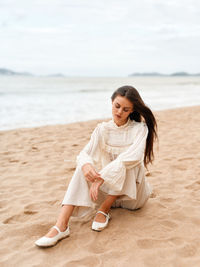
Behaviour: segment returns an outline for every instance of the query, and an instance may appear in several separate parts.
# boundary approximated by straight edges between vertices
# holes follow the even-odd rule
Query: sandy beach
[[[87,219],[72,220],[70,224],[71,235],[53,247],[44,249],[39,248],[34,245],[35,240],[44,235],[55,222],[60,210],[60,205],[69,182],[75,169],[75,160],[78,153],[88,141],[93,130],[99,120],[90,121],[70,124],[21,129],[0,132],[0,267],[16,266],[25,267],[39,266],[43,267],[54,266],[58,267],[101,266],[115,267],[120,266],[140,267],[144,266],[159,267],[163,266],[170,267],[200,267],[200,261],[200,115],[200,106],[189,107],[155,112],[158,123],[159,145],[156,145],[154,164],[150,166],[146,176],[153,189],[152,196],[142,209],[135,211],[116,209],[111,210],[112,219],[106,229],[99,233],[91,230],[92,221]]]

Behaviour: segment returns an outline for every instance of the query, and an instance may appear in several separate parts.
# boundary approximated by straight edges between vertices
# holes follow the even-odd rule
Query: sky
[[[40,75],[59,73],[71,76],[127,76],[132,73],[139,72],[153,72],[170,73],[180,71],[186,71],[192,73],[200,73],[200,0],[194,0],[70,0],[0,0],[0,68],[6,68],[21,72],[25,71]]]

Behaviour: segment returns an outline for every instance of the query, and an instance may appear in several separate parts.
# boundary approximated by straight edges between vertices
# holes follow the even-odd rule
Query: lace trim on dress
[[[101,134],[102,140],[102,144],[101,149],[105,151],[110,154],[117,156],[121,153],[123,152],[130,147],[130,144],[129,144],[122,146],[114,146],[108,145],[106,141],[108,137],[107,135],[108,135],[109,130],[117,129],[121,129],[124,131],[130,129],[129,126],[133,127],[133,120],[132,122],[129,118],[127,122],[127,123],[121,126],[117,126],[114,121],[113,119],[106,123],[102,123]]]
[[[104,141],[103,143],[103,148],[104,148],[106,152],[111,153],[113,155],[118,155],[123,152],[129,147],[131,146],[129,145],[121,147],[113,147],[109,145],[107,145]]]

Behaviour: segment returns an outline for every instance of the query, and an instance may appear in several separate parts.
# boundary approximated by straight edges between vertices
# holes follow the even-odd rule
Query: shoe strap
[[[107,214],[102,211],[98,211],[96,214],[100,213],[104,215],[106,218],[110,218],[109,212],[108,214]]]
[[[55,228],[58,232],[59,234],[61,232],[59,228],[58,228],[56,225],[51,228]]]

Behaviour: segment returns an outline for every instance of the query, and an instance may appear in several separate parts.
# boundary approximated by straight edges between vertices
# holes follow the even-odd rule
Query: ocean
[[[113,91],[119,87],[125,85],[132,85],[139,91],[144,101],[153,111],[187,106],[200,105],[200,77],[184,76],[186,77],[91,77],[46,77],[24,76],[0,76],[0,130],[5,130],[31,127],[47,125],[64,124],[81,121],[85,121],[95,119],[102,119],[111,117],[111,96]]]

